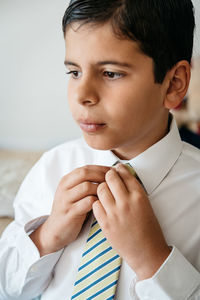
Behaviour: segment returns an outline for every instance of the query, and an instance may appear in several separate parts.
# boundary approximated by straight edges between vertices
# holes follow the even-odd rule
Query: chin
[[[105,141],[105,140],[101,138],[97,139],[96,137],[92,136],[89,138],[84,135],[84,138],[87,144],[92,148],[96,150],[112,150],[113,148],[113,146],[111,142],[109,141]]]

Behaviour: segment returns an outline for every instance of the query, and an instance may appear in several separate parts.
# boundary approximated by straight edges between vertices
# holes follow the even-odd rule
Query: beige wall
[[[69,139],[80,136],[79,130],[73,121],[68,110],[66,90],[67,90],[67,82],[64,65],[64,56],[65,52],[64,43],[61,26],[62,17],[68,4],[68,0],[61,0],[57,1],[53,0],[0,0],[0,96],[0,147],[14,149],[30,149],[43,150]]]

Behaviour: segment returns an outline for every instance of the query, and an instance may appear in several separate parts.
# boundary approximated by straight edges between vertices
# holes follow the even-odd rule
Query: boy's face
[[[79,28],[79,24],[75,23],[67,28],[66,37],[66,62],[67,70],[71,72],[68,88],[68,98],[71,111],[74,118],[81,128],[85,139],[88,144],[95,149],[108,150],[113,150],[120,158],[129,159],[139,154],[163,137],[166,133],[168,115],[168,111],[164,106],[165,91],[164,85],[154,84],[153,64],[153,60],[140,51],[137,43],[126,39],[118,39],[113,32],[111,25],[108,23],[104,25],[94,26],[90,24],[84,25]]]

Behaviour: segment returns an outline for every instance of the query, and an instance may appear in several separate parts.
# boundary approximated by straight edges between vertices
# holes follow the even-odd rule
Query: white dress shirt
[[[168,244],[173,246],[172,252],[153,277],[142,281],[137,281],[134,271],[123,261],[115,300],[129,300],[133,299],[150,300],[195,300],[200,299],[200,158],[200,151],[192,146],[181,141],[175,121],[173,119],[169,133],[164,138],[130,161],[148,194],[150,202],[156,215]],[[0,241],[0,300],[8,299],[29,300],[42,293],[42,300],[69,300],[72,294],[73,286],[83,250],[85,245],[91,221],[90,218],[84,225],[76,241],[60,251],[45,256],[41,258],[36,247],[28,235],[34,230],[45,220],[46,216],[50,214],[55,191],[61,178],[75,168],[89,164],[112,166],[118,159],[111,151],[94,150],[87,145],[82,138],[59,146],[45,153],[29,173],[23,183],[14,202],[15,214],[15,221],[7,227]]]

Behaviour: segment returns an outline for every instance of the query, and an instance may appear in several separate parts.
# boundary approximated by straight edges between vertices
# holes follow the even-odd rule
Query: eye
[[[118,79],[124,76],[123,75],[122,73],[121,73],[109,71],[104,71],[104,73],[103,73],[105,77],[107,77],[112,80]]]
[[[65,74],[70,75],[71,75],[72,78],[76,79],[80,78],[81,72],[79,71],[73,70],[75,71],[71,70],[73,71],[70,71]]]

